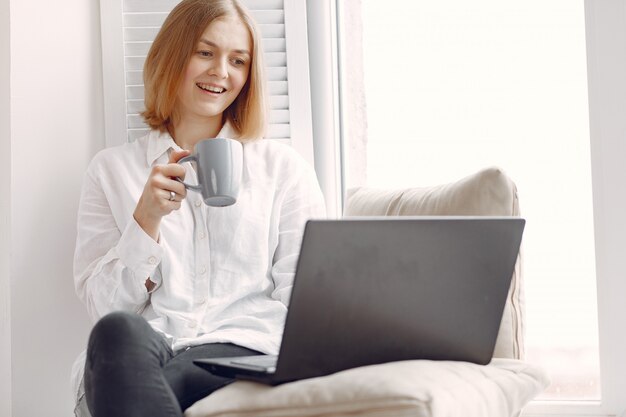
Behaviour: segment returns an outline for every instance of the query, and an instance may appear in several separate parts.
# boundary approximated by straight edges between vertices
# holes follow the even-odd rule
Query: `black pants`
[[[185,409],[212,392],[230,383],[232,379],[215,376],[193,364],[192,360],[200,358],[254,355],[259,352],[228,343],[219,343],[196,346],[174,354],[164,338],[153,330],[142,316],[125,312],[115,312],[104,317],[94,326],[89,339],[84,379],[85,391],[88,407],[93,417],[139,417],[143,416],[160,417],[181,417]]]

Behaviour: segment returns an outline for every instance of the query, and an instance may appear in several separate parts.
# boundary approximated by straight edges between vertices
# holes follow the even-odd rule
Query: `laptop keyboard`
[[[239,365],[250,366],[262,368],[271,373],[275,371],[278,357],[275,355],[259,355],[255,356],[251,356],[235,358],[231,361],[232,364]]]

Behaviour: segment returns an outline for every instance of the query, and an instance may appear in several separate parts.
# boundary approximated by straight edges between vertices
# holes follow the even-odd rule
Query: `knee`
[[[117,348],[122,347],[135,339],[150,326],[142,317],[136,314],[123,311],[109,313],[109,314],[101,318],[95,325],[91,332],[88,346],[88,350],[99,349],[105,350],[111,352]]]

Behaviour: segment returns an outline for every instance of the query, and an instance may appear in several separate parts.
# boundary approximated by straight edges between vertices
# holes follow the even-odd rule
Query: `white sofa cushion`
[[[455,182],[438,186],[390,190],[385,190],[363,187],[349,190],[343,216],[372,216],[467,215],[490,216],[519,216],[519,206],[516,187],[512,180],[498,168],[492,167],[480,171]],[[511,284],[500,327],[493,357],[521,359],[524,357],[523,347],[524,325],[524,301],[521,268],[521,262],[518,258],[512,278]]]
[[[519,360],[505,359],[494,359],[489,365],[484,366],[463,362],[418,360],[397,362],[356,368],[323,377],[309,379],[273,387],[250,382],[238,381],[217,391],[196,403],[185,412],[185,417],[334,417],[346,416],[357,417],[402,416],[421,417],[454,416],[477,417],[495,416],[504,417],[517,415],[523,406],[548,385],[548,380],[542,371]]]
[[[422,215],[440,215],[519,216],[519,206],[516,187],[512,180],[500,169],[496,167],[490,167],[451,183],[440,185],[400,189],[380,189],[365,187],[354,188],[349,190],[343,216],[373,216]]]

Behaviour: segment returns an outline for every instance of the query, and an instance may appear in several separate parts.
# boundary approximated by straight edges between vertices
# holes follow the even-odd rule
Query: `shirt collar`
[[[163,154],[168,153],[172,149],[179,151],[182,149],[172,138],[168,131],[162,132],[158,130],[152,130],[149,135],[146,158],[147,160],[148,166],[152,166],[155,161],[160,158]],[[231,125],[229,121],[226,121],[219,132],[216,137],[227,138],[236,138],[237,134]]]
[[[146,155],[148,166],[152,166],[154,162],[170,149],[181,150],[181,149],[174,141],[168,131],[162,132],[158,130],[151,130],[148,140],[147,153]]]

